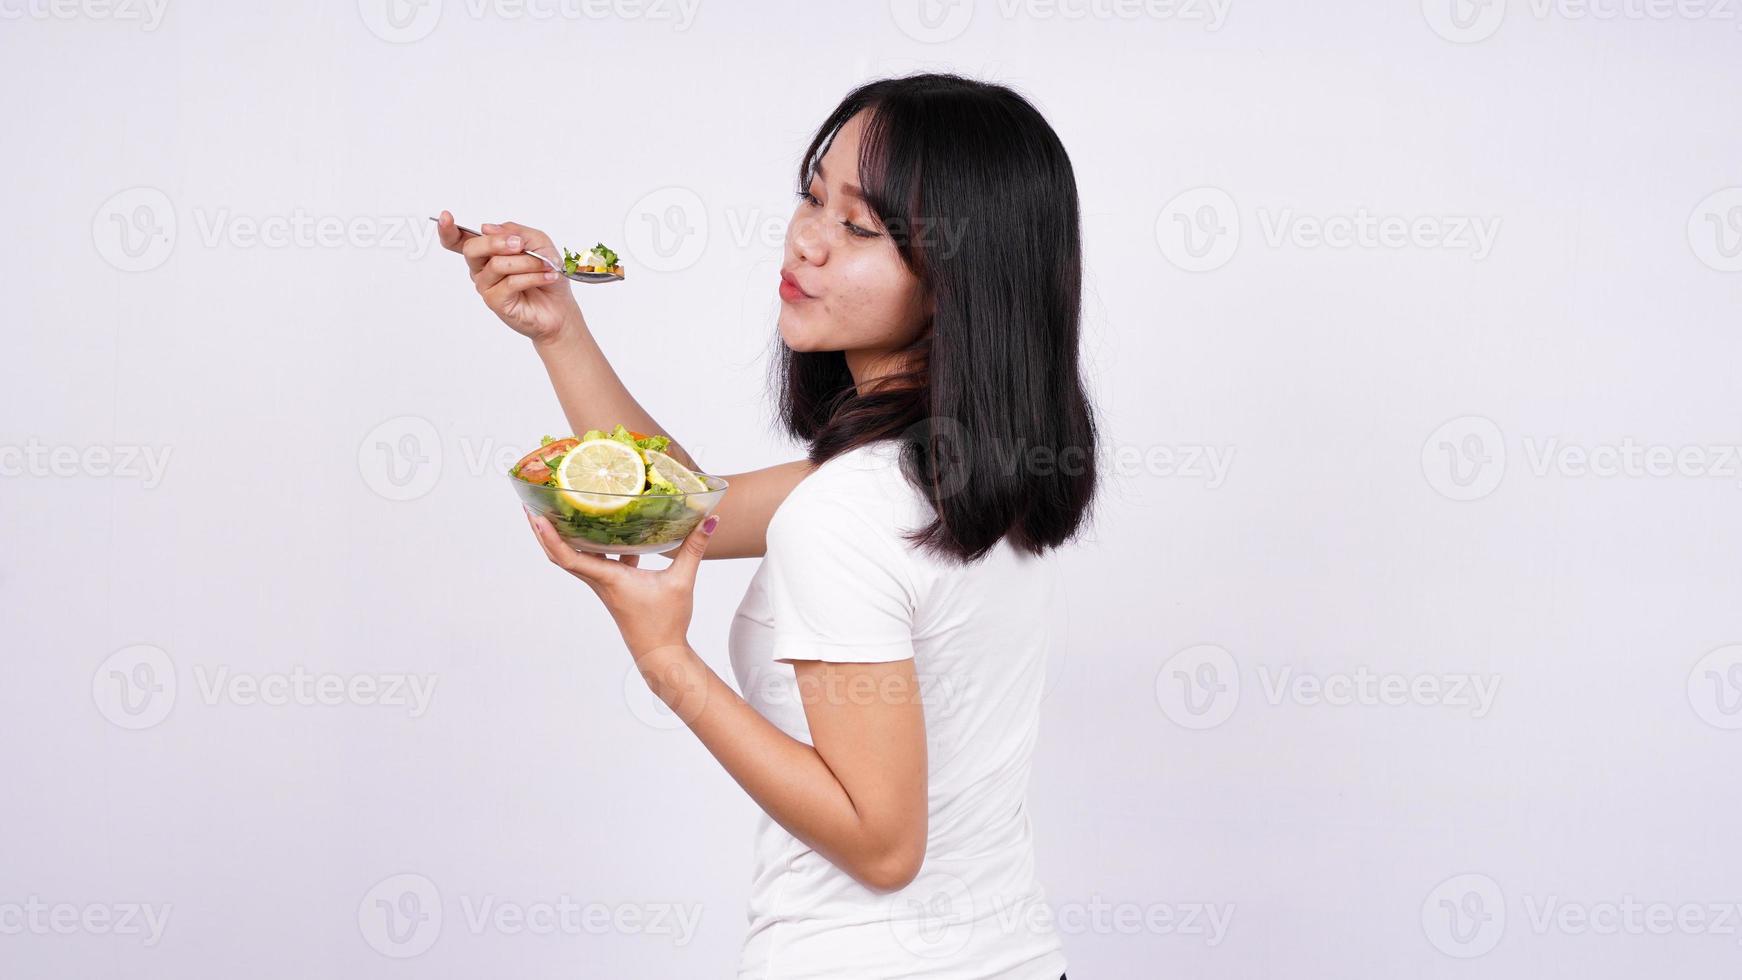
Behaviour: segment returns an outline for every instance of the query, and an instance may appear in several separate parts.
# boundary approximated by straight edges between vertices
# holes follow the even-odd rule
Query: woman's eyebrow
[[[852,184],[844,184],[841,189],[845,194],[859,199],[863,201],[865,199],[862,190],[858,185]],[[815,174],[826,183],[823,167],[819,159],[815,166]]]

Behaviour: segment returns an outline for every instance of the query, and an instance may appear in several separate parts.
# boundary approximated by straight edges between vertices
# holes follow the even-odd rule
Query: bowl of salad
[[[579,551],[601,554],[643,554],[672,552],[717,507],[729,485],[723,478],[693,471],[666,453],[671,443],[667,436],[636,433],[619,424],[610,432],[590,430],[580,436],[558,439],[545,435],[540,446],[513,465],[508,473],[523,504],[549,520],[562,538]]]

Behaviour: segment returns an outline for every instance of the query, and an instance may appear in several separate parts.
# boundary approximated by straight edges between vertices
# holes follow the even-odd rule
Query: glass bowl
[[[549,520],[560,536],[578,551],[600,554],[663,554],[678,548],[691,531],[717,507],[730,484],[720,477],[699,473],[695,474],[709,489],[705,492],[633,495],[590,493],[552,488],[509,476],[523,504]]]

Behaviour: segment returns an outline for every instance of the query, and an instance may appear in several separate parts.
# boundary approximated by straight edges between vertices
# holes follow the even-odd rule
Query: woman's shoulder
[[[815,533],[824,524],[831,532],[839,532],[844,523],[854,534],[869,534],[899,543],[906,532],[921,529],[933,518],[930,506],[901,471],[901,443],[892,439],[864,444],[827,459],[798,483],[777,509],[768,528],[772,536],[778,527],[796,534]]]
[[[952,595],[968,602],[984,592],[1028,596],[1058,575],[1051,554],[1035,556],[1018,551],[1002,540],[984,558],[968,567],[926,551],[912,541],[910,536],[928,526],[937,516],[926,497],[908,481],[901,467],[902,444],[894,440],[859,446],[822,463],[792,490],[768,524],[767,556],[795,567],[854,565],[870,580],[883,574],[900,583],[917,607],[949,605]],[[1043,610],[1037,598],[1032,609]]]

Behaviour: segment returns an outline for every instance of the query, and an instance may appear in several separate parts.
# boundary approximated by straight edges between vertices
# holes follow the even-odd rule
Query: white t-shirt
[[[883,663],[913,658],[924,707],[929,769],[927,850],[919,876],[907,888],[886,894],[867,889],[762,813],[758,823],[747,935],[740,958],[739,980],[884,980],[895,977],[1001,980],[1056,980],[1065,970],[1064,954],[1035,867],[1027,794],[1057,590],[1054,556],[1029,557],[1002,541],[979,563],[967,566],[935,560],[901,538],[931,521],[931,508],[899,472],[899,443],[885,440],[834,457],[801,481],[777,509],[767,529],[767,551],[731,623],[730,654],[739,689],[749,703],[790,736],[812,744],[790,659]]]

